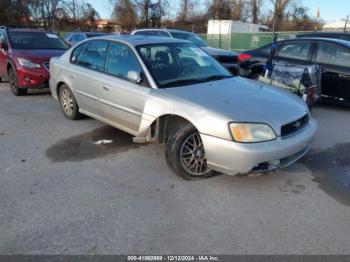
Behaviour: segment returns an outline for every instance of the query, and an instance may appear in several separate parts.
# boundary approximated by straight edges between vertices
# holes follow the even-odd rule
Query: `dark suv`
[[[14,28],[0,27],[0,82],[2,78],[8,77],[11,89],[14,95],[25,95],[28,89],[41,88],[48,87],[49,73],[49,63],[51,58],[57,56],[61,56],[69,47],[54,33],[41,30],[33,29]]]

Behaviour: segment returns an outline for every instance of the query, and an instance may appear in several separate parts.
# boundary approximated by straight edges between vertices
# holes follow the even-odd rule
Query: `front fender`
[[[141,123],[137,136],[140,137],[145,138],[150,126],[159,118],[165,115],[171,115],[178,116],[185,119],[189,122],[193,124],[200,133],[209,135],[225,139],[231,139],[231,137],[228,128],[228,124],[229,120],[222,117],[214,112],[209,111],[197,105],[177,100],[174,100],[168,97],[150,96],[145,105]]]

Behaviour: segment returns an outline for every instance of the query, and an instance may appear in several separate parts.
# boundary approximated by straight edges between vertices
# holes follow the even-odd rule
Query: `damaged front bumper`
[[[293,136],[283,139],[280,137],[273,141],[251,144],[244,144],[226,140],[202,134],[201,135],[205,150],[206,153],[207,163],[210,168],[216,171],[231,175],[266,172],[289,166],[298,160],[306,154],[310,148],[310,145],[313,140],[317,130],[317,123],[315,120],[311,120],[307,127],[301,132]]]

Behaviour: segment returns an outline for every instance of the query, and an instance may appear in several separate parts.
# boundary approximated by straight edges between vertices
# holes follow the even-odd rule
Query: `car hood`
[[[279,90],[279,89],[263,85],[255,81],[238,77],[234,77],[228,79],[193,85],[164,89],[158,89],[163,95],[167,96],[180,103],[190,103],[195,105],[214,115],[218,115],[229,121],[246,122],[266,123],[273,127],[275,130],[279,130],[282,125],[292,122],[304,116],[308,111],[306,104],[298,97],[286,91]]]
[[[28,59],[32,61],[44,62],[49,61],[52,57],[56,57],[60,56],[66,52],[67,50],[40,49],[36,50],[30,49],[32,50],[16,50],[15,53],[16,57],[20,57]]]
[[[215,56],[237,56],[237,53],[235,52],[222,49],[215,48],[209,47],[204,47],[203,49],[209,53],[210,55]]]

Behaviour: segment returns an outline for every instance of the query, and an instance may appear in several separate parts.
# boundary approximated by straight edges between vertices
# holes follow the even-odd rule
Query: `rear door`
[[[320,65],[322,72],[322,95],[331,97],[336,98],[341,98],[345,99],[350,100],[350,48],[346,48],[342,46],[336,44],[324,42],[319,42],[317,45],[316,58],[316,62]]]
[[[80,109],[96,116],[101,116],[102,113],[99,98],[101,92],[102,82],[104,76],[103,72],[104,70],[105,58],[108,45],[108,41],[100,40],[93,40],[84,43],[76,47],[72,54],[71,59],[72,66],[69,69],[68,73],[73,86]]]
[[[136,72],[141,75],[144,75],[142,67],[139,62],[134,53],[129,47],[121,43],[115,42],[111,42],[107,53],[105,67],[105,74],[101,88],[101,93],[100,100],[102,105],[103,117],[105,118],[119,128],[123,129],[128,132],[136,134],[140,126],[146,100],[150,91],[147,80],[145,79],[139,84],[130,81],[127,76],[130,71]]]

